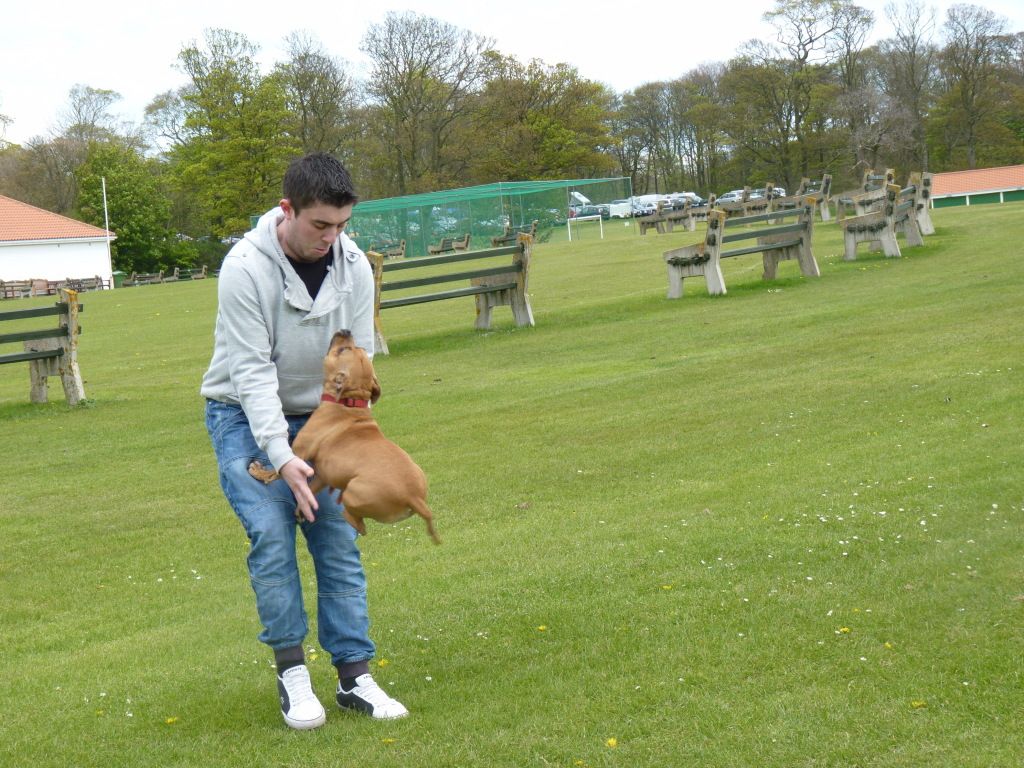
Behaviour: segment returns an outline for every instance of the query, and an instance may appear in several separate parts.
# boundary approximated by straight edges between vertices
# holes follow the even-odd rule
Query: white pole
[[[113,276],[109,222],[105,178],[101,176],[103,201],[107,250],[108,262],[108,277],[111,289],[114,287],[113,282]]]

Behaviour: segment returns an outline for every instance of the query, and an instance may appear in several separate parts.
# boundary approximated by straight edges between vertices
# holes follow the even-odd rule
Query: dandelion
[[[382,658],[377,661],[377,666],[382,668],[387,666],[391,663],[390,662],[387,658]]]
[[[852,630],[848,627],[843,627],[839,628],[839,633],[844,634],[849,634]]]
[[[383,744],[394,744],[397,740],[393,738],[383,738],[382,741]]]
[[[548,627],[545,625],[541,625],[537,627],[537,631],[543,632],[547,631]]]
[[[673,585],[669,584],[665,584],[661,586],[662,591],[663,590],[669,590],[673,589]]]
[[[911,707],[915,709],[919,709],[926,708],[927,706],[926,702],[922,700],[912,700],[911,703]]]
[[[165,719],[165,724],[170,725],[172,725],[178,722],[179,718],[177,716],[173,716]]]
[[[612,737],[607,739],[605,743],[607,747],[613,749],[617,747],[618,743],[616,738]]]

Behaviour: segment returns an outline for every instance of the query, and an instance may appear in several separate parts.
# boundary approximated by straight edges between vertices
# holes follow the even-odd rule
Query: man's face
[[[289,200],[285,199],[279,203],[286,217],[278,226],[278,235],[286,255],[299,262],[314,262],[328,254],[334,242],[350,220],[353,208],[353,203],[340,208],[324,203],[315,204],[296,212]]]

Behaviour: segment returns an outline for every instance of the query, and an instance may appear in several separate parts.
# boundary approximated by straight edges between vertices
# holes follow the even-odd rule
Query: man
[[[406,716],[408,710],[378,687],[368,670],[376,648],[370,639],[365,576],[355,542],[356,531],[341,516],[342,509],[326,489],[314,497],[307,482],[315,470],[291,451],[290,443],[319,402],[322,389],[322,361],[335,330],[350,329],[357,345],[373,352],[373,274],[363,252],[343,233],[357,199],[348,171],[331,156],[317,152],[293,161],[284,176],[283,199],[226,256],[219,276],[218,307],[213,356],[200,390],[207,400],[206,423],[218,462],[221,487],[249,537],[248,569],[263,630],[258,637],[274,651],[282,713],[288,726],[299,729],[316,728],[325,721],[325,710],[313,692],[302,646],[308,630],[295,547],[297,526],[304,534],[317,576],[318,638],[338,671],[337,704],[384,719]],[[248,474],[248,466],[255,458],[276,468],[282,478],[266,486]]]

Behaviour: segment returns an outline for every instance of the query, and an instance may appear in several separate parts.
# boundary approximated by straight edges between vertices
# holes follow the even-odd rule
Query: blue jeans
[[[267,485],[247,474],[250,462],[257,459],[269,468],[268,456],[258,448],[242,407],[206,400],[206,424],[218,463],[220,482],[226,498],[243,525],[250,542],[248,569],[263,630],[258,639],[276,650],[302,645],[309,629],[304,605],[296,549],[296,527],[301,528],[316,571],[318,632],[320,646],[330,654],[334,665],[368,660],[374,657],[375,647],[369,636],[366,581],[355,540],[357,531],[342,517],[342,505],[333,499],[329,488],[316,495],[319,506],[314,523],[295,519],[296,500],[286,482],[279,479]],[[287,417],[291,441],[309,416]]]

